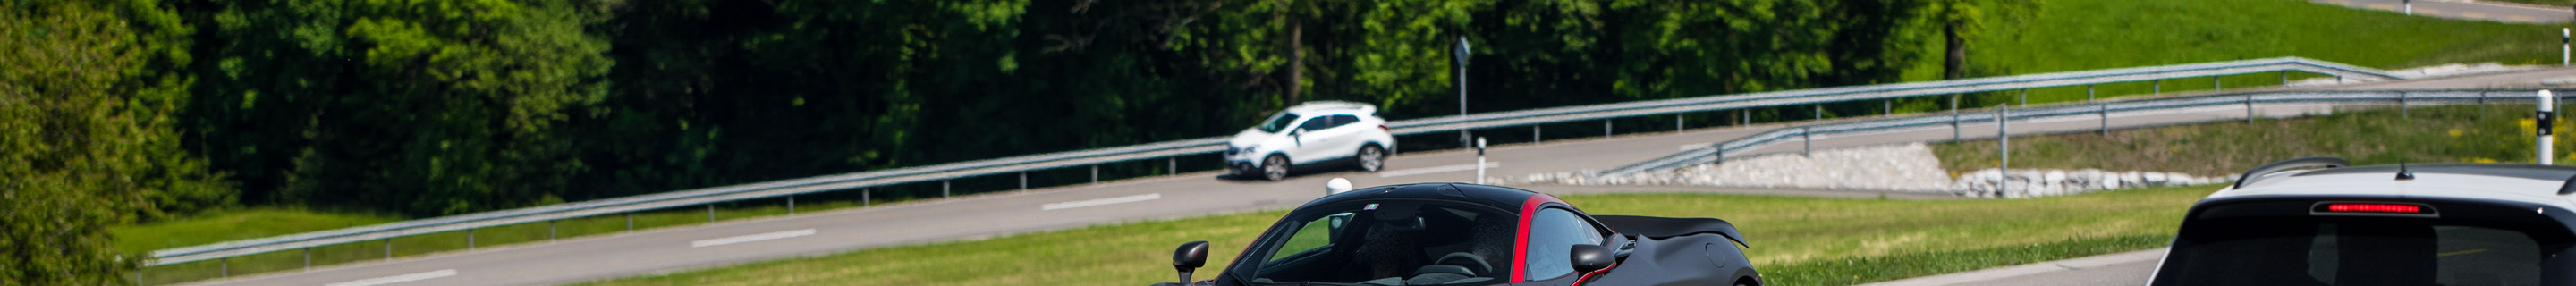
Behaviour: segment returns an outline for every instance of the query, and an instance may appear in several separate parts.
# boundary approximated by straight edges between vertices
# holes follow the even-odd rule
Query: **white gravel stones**
[[[1936,156],[1922,143],[1900,144],[1816,151],[1811,157],[1794,154],[1777,154],[1728,159],[1726,163],[1694,166],[1668,172],[1651,172],[1615,177],[1591,177],[1593,170],[1563,173],[1534,174],[1515,178],[1493,178],[1489,181],[1507,185],[1549,184],[1562,185],[1674,185],[1730,187],[1868,190],[1951,194],[1970,197],[2017,198],[2064,195],[2091,191],[2158,186],[2202,184],[2225,182],[2224,178],[2204,178],[2186,174],[2147,172],[2117,172],[2088,169],[2075,171],[2015,169],[2009,178],[2012,182],[2009,193],[1998,187],[2008,178],[2002,172],[1991,169],[1964,174],[1955,180],[1943,171]]]
[[[1620,177],[1590,178],[1596,171],[1529,175],[1518,178],[1500,178],[1493,180],[1508,184],[1613,185],[1679,185],[1735,187],[1873,190],[1938,193],[1946,192],[1951,180],[1941,169],[1937,159],[1923,143],[1900,144],[1816,151],[1811,158],[1794,154],[1778,154],[1728,159],[1726,164],[1692,166],[1669,172],[1649,172]]]
[[[2091,169],[2069,171],[2063,170],[2034,170],[2016,169],[2011,172],[2009,193],[1999,185],[2007,180],[2006,175],[1997,169],[1986,169],[1961,175],[1950,187],[1956,194],[1969,197],[2004,198],[2021,198],[2063,195],[2103,190],[2164,186],[2207,184],[2227,182],[2226,178],[2199,177],[2186,174],[2149,172],[2120,172]]]

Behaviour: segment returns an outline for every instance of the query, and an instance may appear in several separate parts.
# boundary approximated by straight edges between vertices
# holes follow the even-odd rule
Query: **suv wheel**
[[[1376,172],[1382,169],[1384,166],[1386,155],[1383,149],[1376,145],[1365,145],[1359,151],[1357,156],[1360,169],[1365,172]]]
[[[1289,166],[1289,161],[1283,155],[1270,155],[1264,161],[1262,168],[1262,174],[1265,179],[1271,181],[1279,181],[1284,179],[1288,172]]]

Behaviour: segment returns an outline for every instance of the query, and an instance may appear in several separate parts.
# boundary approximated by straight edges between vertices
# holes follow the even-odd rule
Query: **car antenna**
[[[2398,180],[2411,180],[2415,179],[2415,175],[2411,173],[2406,165],[2405,161],[2401,159],[2399,162],[2399,167],[2395,179]]]

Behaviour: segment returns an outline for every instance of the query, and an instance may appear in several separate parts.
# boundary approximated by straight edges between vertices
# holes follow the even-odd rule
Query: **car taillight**
[[[2337,204],[2327,204],[2327,211],[2334,212],[2359,212],[2382,213],[2420,213],[2421,209],[2419,206],[2398,204],[2379,204],[2357,203],[2337,203]]]
[[[2430,205],[2410,203],[2374,202],[2320,202],[2310,208],[2311,214],[2320,215],[2388,215],[2411,216],[2427,216],[2438,215],[2438,211]]]
[[[1380,125],[1378,126],[1382,131],[1391,132],[1391,129],[1390,129],[1384,125]]]

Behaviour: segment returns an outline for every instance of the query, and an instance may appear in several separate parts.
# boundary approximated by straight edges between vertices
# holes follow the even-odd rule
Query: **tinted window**
[[[1301,117],[1293,113],[1282,112],[1274,115],[1268,119],[1262,124],[1257,127],[1258,130],[1268,133],[1277,133],[1283,131]]]
[[[1572,212],[1558,208],[1541,209],[1532,219],[1530,229],[1527,268],[1529,280],[1546,280],[1571,274],[1574,270],[1569,257],[1572,246],[1578,244],[1600,245],[1606,237],[1587,222]]]
[[[1390,279],[1404,281],[1405,285],[1473,285],[1508,275],[1514,234],[1519,218],[1493,208],[1440,202],[1400,201],[1307,207],[1292,213],[1261,238],[1237,267],[1226,270],[1251,269],[1250,273],[1238,272],[1257,284],[1314,282],[1343,284]]]
[[[1339,127],[1358,122],[1358,117],[1351,115],[1335,115],[1327,117],[1333,121],[1328,128],[1335,127]]]
[[[2540,285],[2545,258],[2567,247],[2534,227],[2507,224],[2446,222],[2430,219],[2307,217],[2299,218],[2244,218],[2195,221],[2184,231],[2155,281],[2157,285]]]
[[[1331,127],[1330,115],[1324,117],[1320,117],[1307,121],[1298,127],[1302,130],[1311,131],[1325,129]]]

